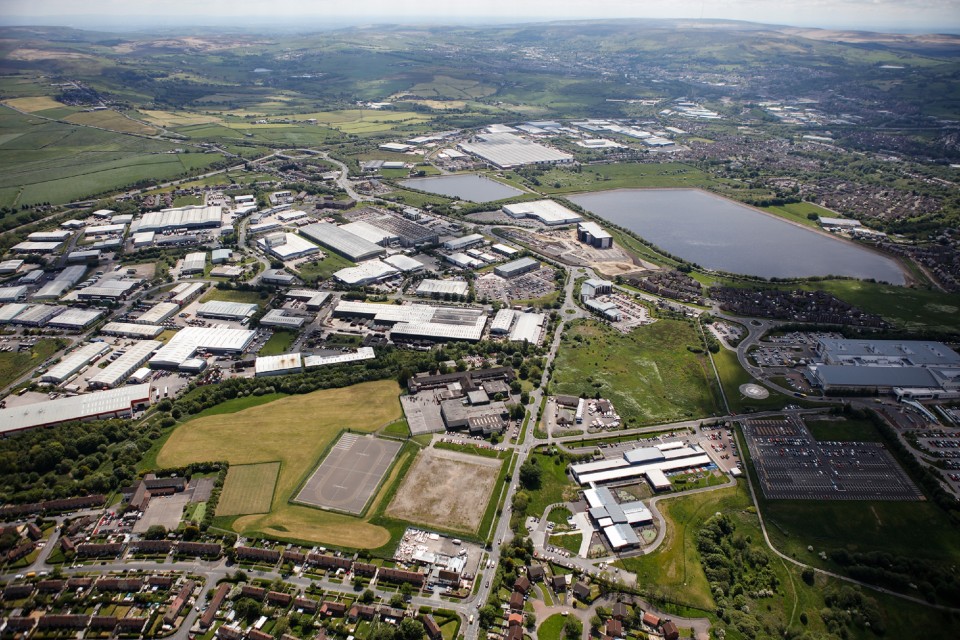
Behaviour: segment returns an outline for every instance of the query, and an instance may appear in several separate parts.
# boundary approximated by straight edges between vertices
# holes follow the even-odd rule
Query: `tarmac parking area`
[[[922,500],[922,494],[883,445],[875,442],[817,442],[799,419],[748,421],[744,426],[748,447],[765,496],[769,499],[840,500],[892,500],[901,501]]]

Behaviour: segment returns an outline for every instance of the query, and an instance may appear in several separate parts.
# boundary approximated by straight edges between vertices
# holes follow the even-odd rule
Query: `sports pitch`
[[[268,462],[259,464],[236,465],[230,466],[218,504],[216,514],[222,516],[268,513],[271,508],[275,485],[281,466],[279,462]]]
[[[354,514],[361,514],[403,445],[399,442],[351,433],[344,433],[310,477],[294,499],[296,503]]]

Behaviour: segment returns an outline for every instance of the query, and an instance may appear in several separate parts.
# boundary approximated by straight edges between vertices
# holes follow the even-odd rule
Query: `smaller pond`
[[[472,202],[489,202],[513,197],[525,193],[520,190],[480,175],[471,174],[467,175],[451,175],[409,179],[399,182],[402,186],[440,195]]]

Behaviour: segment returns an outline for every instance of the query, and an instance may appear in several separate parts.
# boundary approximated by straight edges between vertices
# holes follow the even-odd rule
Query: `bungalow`
[[[566,576],[560,575],[554,575],[551,579],[551,586],[553,587],[554,591],[558,593],[566,591],[567,587],[567,581]]]
[[[544,581],[546,575],[544,566],[539,564],[535,564],[528,567],[527,574],[530,580],[534,582]]]
[[[616,602],[612,609],[612,614],[614,618],[618,620],[622,620],[629,616],[629,607],[622,602]]]
[[[675,623],[671,620],[666,620],[662,625],[661,630],[663,634],[664,640],[678,640],[680,636],[679,631]]]
[[[513,591],[510,597],[509,606],[511,611],[523,611],[524,605],[524,595],[518,591]]]
[[[642,619],[642,623],[647,626],[653,629],[659,628],[660,624],[660,618],[652,613],[648,612],[644,612]]]
[[[521,626],[523,623],[523,619],[524,617],[522,613],[511,613],[508,617],[508,627]]]

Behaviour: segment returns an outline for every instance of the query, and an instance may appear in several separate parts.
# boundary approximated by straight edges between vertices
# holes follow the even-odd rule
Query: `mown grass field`
[[[269,514],[240,516],[232,521],[233,529],[245,535],[261,534],[354,548],[373,548],[382,546],[390,540],[391,534],[387,529],[370,524],[367,520],[290,504],[289,499],[304,477],[312,471],[326,447],[340,431],[347,428],[364,433],[372,432],[401,417],[398,385],[393,381],[376,381],[339,389],[323,390],[303,395],[291,396],[231,413],[209,415],[187,422],[174,431],[156,457],[159,466],[178,466],[204,460],[225,460],[233,464],[252,464],[279,461],[281,468],[273,496],[273,507]],[[392,476],[384,483],[387,487],[396,478]]]
[[[816,440],[821,441],[882,441],[882,438],[872,423],[866,420],[838,419],[840,420],[822,420],[818,421],[806,420],[805,423]]]
[[[807,226],[815,228],[820,228],[816,220],[811,220],[807,217],[810,213],[817,216],[832,217],[836,217],[837,214],[812,203],[806,202],[792,203],[780,206],[763,207],[762,210],[779,216],[791,221]]]
[[[537,635],[540,640],[560,640],[563,628],[567,620],[566,616],[559,614],[555,614],[545,619],[540,625],[537,630]]]
[[[652,324],[638,328],[626,335],[594,321],[574,322],[564,334],[558,355],[551,388],[554,393],[593,396],[597,394],[612,401],[616,410],[632,426],[668,422],[713,415],[721,410],[715,395],[715,376],[704,355],[692,353],[687,347],[702,347],[696,328],[686,321],[661,319]]]
[[[258,353],[262,356],[279,355],[287,352],[297,336],[297,332],[293,331],[279,330],[274,332]]]
[[[276,483],[281,466],[279,462],[230,466],[217,507],[217,516],[228,516],[266,513],[270,511]]]
[[[301,278],[308,283],[313,283],[321,279],[326,279],[331,277],[333,273],[341,269],[356,266],[353,262],[335,253],[328,251],[326,257],[318,261],[312,261],[300,263],[296,268]]]
[[[213,301],[220,301],[255,304],[262,305],[263,303],[258,292],[254,291],[245,291],[225,289],[221,289],[214,287],[210,287],[204,294],[201,299],[202,302]]]
[[[745,383],[759,383],[743,369],[738,360],[736,353],[725,348],[721,348],[719,352],[711,355],[717,370],[730,410],[735,413],[740,413],[753,410],[773,410],[781,408],[792,400],[770,389],[769,397],[761,400],[745,397],[738,388]]]

